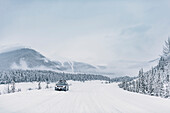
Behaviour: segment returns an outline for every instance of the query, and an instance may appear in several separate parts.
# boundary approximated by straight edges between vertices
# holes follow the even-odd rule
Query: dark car
[[[67,82],[65,81],[67,80],[61,80],[56,84],[55,89],[57,91],[68,91],[69,90],[69,86]]]

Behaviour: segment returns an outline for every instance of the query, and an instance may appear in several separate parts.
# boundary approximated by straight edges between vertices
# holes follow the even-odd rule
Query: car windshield
[[[55,85],[68,85],[65,83],[58,83]]]
[[[55,85],[67,85],[66,81],[60,81]]]

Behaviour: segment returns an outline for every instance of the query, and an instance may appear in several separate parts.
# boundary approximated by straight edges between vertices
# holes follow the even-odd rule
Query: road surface
[[[27,91],[19,92],[12,94],[8,94],[0,95],[0,113],[170,113],[170,99],[165,99],[157,97],[153,97],[146,95],[138,94],[125,91],[119,88],[118,87],[116,83],[110,84],[103,84],[99,81],[84,82],[76,82],[70,81],[68,82],[73,85],[70,86],[70,91],[66,92],[57,92],[52,89],[47,89]]]

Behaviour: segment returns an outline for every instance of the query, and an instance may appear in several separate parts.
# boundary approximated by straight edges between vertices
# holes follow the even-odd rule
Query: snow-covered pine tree
[[[13,94],[15,91],[15,82],[13,80],[12,83],[11,90]]]
[[[128,82],[124,81],[122,83],[122,88],[125,90],[127,90],[127,83]]]
[[[166,82],[169,82],[169,75],[167,75],[166,78]]]
[[[144,74],[143,71],[143,70],[142,68],[139,72],[139,91],[142,93],[146,93],[145,90],[146,87]]]
[[[153,88],[154,82],[155,72],[153,66],[151,72],[151,73],[149,77],[149,86],[148,89],[149,87],[148,92],[150,95],[153,95],[154,87]]]
[[[165,65],[165,60],[162,56],[159,61],[159,64],[158,65],[159,69],[163,70],[164,73],[165,69],[164,67]]]
[[[165,41],[165,44],[163,48],[163,53],[166,57],[170,52],[170,38],[169,36],[167,41]]]
[[[166,98],[170,97],[170,82],[168,82],[166,86],[165,95],[164,97]]]
[[[50,81],[49,83],[49,78],[47,76],[46,82],[46,86],[47,90],[49,87]]]
[[[134,81],[132,81],[132,91],[135,92],[136,92],[136,82]]]
[[[166,90],[165,88],[165,93],[164,97],[166,98],[170,97],[170,82],[169,73],[167,71],[166,75],[167,73],[166,77],[166,81],[165,79],[166,87],[165,85]]]
[[[10,90],[9,82],[7,88],[7,93],[8,93],[12,92]]]
[[[139,93],[139,80],[136,80],[136,92]]]
[[[157,81],[157,85],[156,89],[157,87],[156,96],[163,96],[164,92],[163,87],[163,82],[161,78],[161,70],[158,70],[158,76]]]
[[[38,82],[38,90],[42,89],[41,88],[41,82]]]
[[[146,76],[145,81],[146,85],[145,83],[145,90],[148,95],[149,89],[150,78],[149,80],[150,76],[149,73],[145,73],[147,74],[144,76]]]

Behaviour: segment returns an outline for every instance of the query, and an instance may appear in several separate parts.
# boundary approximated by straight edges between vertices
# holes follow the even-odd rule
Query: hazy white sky
[[[0,0],[0,44],[1,48],[8,46],[10,47],[18,45],[31,47],[51,59],[58,60],[66,59],[85,62],[97,65],[107,65],[114,71],[123,74],[136,74],[138,69],[145,66],[145,62],[158,58],[161,53],[164,42],[170,35],[170,0],[47,0]]]

